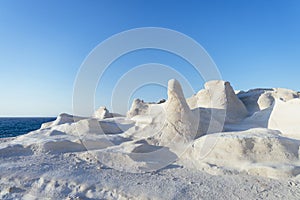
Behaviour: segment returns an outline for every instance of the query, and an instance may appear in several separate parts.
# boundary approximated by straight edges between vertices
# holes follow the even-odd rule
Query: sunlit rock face
[[[143,100],[138,99],[134,99],[134,100],[129,111],[127,113],[127,117],[130,118],[131,118],[137,115],[141,115],[146,113],[148,108],[147,102],[146,104]]]
[[[102,107],[98,107],[100,108],[96,110],[93,115],[94,118],[103,119],[109,118],[113,117],[113,116],[105,106],[100,106]]]
[[[244,173],[277,178],[295,178],[300,176],[300,142],[299,112],[300,108],[299,93],[286,89],[256,89],[245,92],[235,93],[229,82],[221,81],[211,81],[206,83],[203,90],[186,100],[180,83],[173,79],[168,82],[168,98],[157,103],[147,103],[142,100],[135,99],[126,117],[109,112],[106,107],[101,107],[90,117],[80,117],[63,113],[59,115],[55,121],[43,124],[40,129],[4,142],[0,143],[0,159],[17,159],[17,157],[46,155],[67,154],[78,156],[88,152],[105,165],[111,168],[133,172],[140,172],[157,170],[176,162],[187,168],[194,168],[216,174],[239,173]]]
[[[248,111],[243,103],[237,96],[234,91],[229,82],[224,81],[220,80],[214,80],[208,82],[204,84],[205,89],[201,90],[195,95],[187,99],[188,104],[192,109],[199,108],[209,108],[215,113],[214,116],[219,118],[224,121],[229,122],[234,122],[239,121],[243,119],[248,115]]]
[[[177,80],[173,79],[168,82],[168,98],[164,106],[166,118],[165,122],[161,131],[155,138],[162,144],[173,144],[183,142],[188,142],[192,140],[196,137],[198,129],[198,121],[197,116],[192,113],[187,103],[180,84]]]

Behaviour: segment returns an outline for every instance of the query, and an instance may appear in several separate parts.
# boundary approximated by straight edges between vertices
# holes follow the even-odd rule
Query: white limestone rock
[[[300,99],[296,98],[285,102],[281,100],[276,100],[270,116],[268,122],[268,128],[270,129],[279,130],[283,135],[300,140]]]
[[[148,108],[147,102],[146,104],[143,100],[138,99],[134,99],[134,100],[130,109],[127,113],[127,117],[130,118],[131,118],[137,115],[142,115],[146,113]]]
[[[211,172],[216,173],[228,170],[232,171],[245,172],[250,174],[270,177],[275,178],[290,178],[300,174],[298,164],[300,160],[299,154],[300,141],[281,136],[279,131],[277,131],[266,129],[256,129],[258,128],[240,132],[234,132],[218,133],[204,136],[196,140],[192,146],[186,152],[182,157],[182,162],[191,167],[201,169],[205,164],[209,163],[208,170]],[[216,141],[208,148],[211,148],[208,154],[204,155],[200,155],[204,148],[209,147],[205,144],[210,140]]]
[[[113,118],[111,117],[113,117],[112,113],[110,113],[108,109],[104,106],[102,106],[98,108],[94,113],[92,117],[99,119]]]
[[[183,143],[192,141],[197,135],[198,127],[198,122],[197,118],[191,111],[187,103],[180,84],[177,80],[173,79],[168,81],[168,98],[164,106],[165,110],[166,120],[163,128],[156,138],[160,144],[165,144],[170,145],[183,142]]]
[[[69,123],[69,124],[72,123],[79,121],[83,119],[87,119],[84,117],[74,116],[66,113],[62,113],[60,114],[59,114],[55,121],[44,123],[41,125],[41,129],[47,128],[58,125]]]
[[[271,89],[253,89],[246,92],[240,92],[238,95],[239,98],[245,105],[250,114],[252,114],[258,111],[273,107],[276,99],[285,102],[287,102],[293,99],[296,99],[300,97],[298,92],[292,90],[281,88],[275,88]]]
[[[240,101],[234,91],[229,82],[224,81],[220,80],[209,81],[209,82],[205,83],[205,89],[201,90],[195,95],[187,99],[188,103],[192,109],[199,108],[208,108],[212,110],[213,116],[211,117],[217,118],[221,121],[230,122],[234,122],[239,121],[243,119],[248,115],[248,111],[242,101]]]

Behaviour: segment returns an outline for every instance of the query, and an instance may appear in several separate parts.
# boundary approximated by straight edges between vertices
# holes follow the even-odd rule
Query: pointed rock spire
[[[194,139],[197,134],[197,125],[198,127],[197,119],[191,111],[187,103],[180,84],[177,80],[173,79],[168,81],[168,98],[166,102],[165,109],[166,120],[160,136],[161,136],[160,141],[164,143],[188,142]]]

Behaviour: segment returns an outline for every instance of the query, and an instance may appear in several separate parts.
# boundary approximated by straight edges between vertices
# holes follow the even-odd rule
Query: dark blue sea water
[[[28,133],[29,132],[40,128],[42,123],[43,123],[55,120],[55,118],[0,118],[0,138],[7,137],[12,137]]]

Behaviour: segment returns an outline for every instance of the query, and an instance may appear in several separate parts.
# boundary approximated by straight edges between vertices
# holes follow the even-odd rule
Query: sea
[[[41,124],[48,122],[53,121],[57,118],[54,117],[11,117],[7,118],[0,118],[0,138],[11,137],[13,137],[28,133],[28,132],[39,129],[41,126]]]

